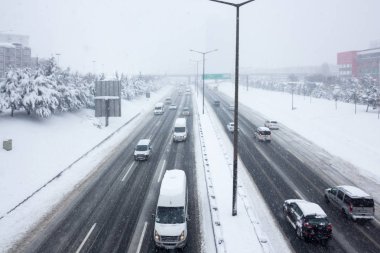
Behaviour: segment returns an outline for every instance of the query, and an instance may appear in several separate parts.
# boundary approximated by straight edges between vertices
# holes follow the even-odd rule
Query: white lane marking
[[[129,168],[124,176],[121,181],[124,181],[126,177],[129,173],[135,162],[133,162]]]
[[[94,223],[90,230],[87,234],[86,236],[80,245],[76,252],[77,253],[79,253],[81,250],[85,243],[88,239],[90,235],[94,229],[96,225],[96,223]]]
[[[140,239],[137,250],[136,249],[136,253],[139,253],[141,249],[142,244],[146,229],[147,225],[147,222],[145,222],[144,226]]]
[[[166,160],[164,160],[163,165],[162,165],[158,180],[157,182],[160,182],[164,167],[165,167]]]

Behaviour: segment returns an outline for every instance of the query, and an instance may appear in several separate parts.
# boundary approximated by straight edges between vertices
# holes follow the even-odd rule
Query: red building
[[[337,54],[337,61],[339,73],[339,76],[344,77],[357,77],[358,73],[357,56],[357,51],[348,51],[346,52],[341,52]]]

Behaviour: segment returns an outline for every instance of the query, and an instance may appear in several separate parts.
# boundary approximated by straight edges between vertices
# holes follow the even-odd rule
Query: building
[[[379,82],[380,80],[380,47],[374,48],[363,50],[357,51],[353,51],[341,52],[337,54],[337,62],[339,70],[339,77],[362,77],[366,75],[370,75],[371,77],[375,79]]]
[[[348,51],[346,52],[341,52],[337,54],[337,58],[338,72],[339,76],[344,77],[352,77],[352,76],[356,77],[357,75],[357,60],[356,62],[357,56],[357,51]]]
[[[0,78],[4,78],[5,74],[9,67],[15,67],[20,68],[27,67],[31,66],[31,49],[25,45],[28,45],[28,36],[20,35],[8,34],[4,34],[0,33]],[[25,42],[27,44],[21,44]]]

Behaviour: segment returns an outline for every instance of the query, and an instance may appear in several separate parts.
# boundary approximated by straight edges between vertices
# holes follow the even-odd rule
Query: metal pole
[[[203,99],[202,114],[204,114],[204,88],[205,72],[205,53],[201,53],[203,54],[203,73],[202,78],[203,82],[202,91]]]
[[[239,4],[236,4],[223,1],[215,0],[209,0],[216,2],[233,6],[237,8],[236,17],[236,46],[235,69],[235,97],[234,120],[234,138],[233,143],[234,147],[233,162],[233,195],[232,212],[232,216],[237,216],[237,202],[236,204],[237,196],[236,198],[237,190],[237,165],[238,143],[238,98],[239,76],[239,7],[255,0],[249,0]]]
[[[237,7],[236,16],[236,44],[235,67],[235,97],[234,120],[234,139],[233,143],[234,147],[233,160],[233,203],[232,216],[236,216],[237,214],[237,179],[237,165],[238,143],[238,96],[239,82],[238,84],[239,78],[239,6]]]
[[[197,98],[198,96],[198,84],[199,80],[198,71],[198,67],[199,61],[195,62],[197,63],[197,69],[196,80],[196,84]]]

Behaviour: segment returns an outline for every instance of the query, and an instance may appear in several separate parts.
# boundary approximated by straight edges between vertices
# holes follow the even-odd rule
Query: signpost
[[[105,117],[105,123],[108,127],[108,117],[121,117],[121,88],[120,81],[96,81],[95,86],[95,117]]]
[[[217,74],[205,74],[204,77],[205,80],[226,80],[231,79],[231,74],[225,73],[221,73]]]

